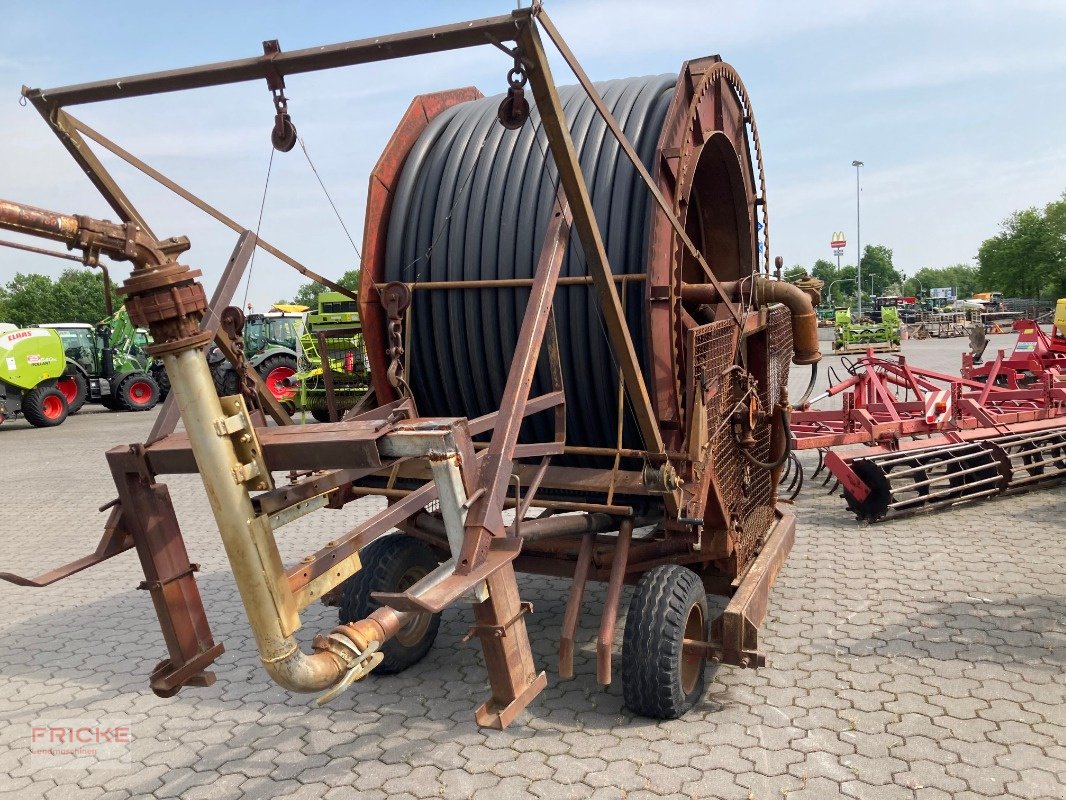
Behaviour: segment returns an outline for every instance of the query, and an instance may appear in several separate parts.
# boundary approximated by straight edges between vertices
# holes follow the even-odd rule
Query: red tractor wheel
[[[119,406],[129,411],[146,411],[154,407],[159,401],[159,387],[151,377],[142,373],[136,373],[126,377],[119,385],[116,393]]]
[[[265,384],[276,399],[280,402],[288,401],[294,399],[296,395],[296,388],[285,384],[287,380],[296,374],[296,360],[288,355],[276,355],[266,359],[259,365],[258,370]]]
[[[63,415],[64,409],[63,400],[55,395],[47,395],[43,398],[42,407],[43,416],[52,421],[59,419]]]
[[[65,397],[68,407],[68,414],[76,414],[82,407],[88,398],[88,380],[79,372],[73,372],[62,377],[56,382],[56,387]]]
[[[61,424],[66,418],[68,414],[68,408],[66,398],[60,390],[52,386],[38,386],[23,396],[21,408],[23,414],[33,427],[53,427]]]

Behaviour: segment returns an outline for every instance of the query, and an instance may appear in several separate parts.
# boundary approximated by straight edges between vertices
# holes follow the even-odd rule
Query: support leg
[[[170,657],[157,666],[149,679],[153,693],[165,697],[173,696],[184,685],[208,686],[214,683],[215,675],[205,669],[224,651],[223,645],[214,643],[194,574],[197,565],[191,564],[166,485],[156,483],[146,470],[136,470],[140,461],[135,450],[109,460],[119,494],[122,510],[121,521],[132,537],[146,578],[139,587],[150,592]]]
[[[597,681],[604,686],[611,684],[612,668],[612,652],[614,637],[614,631],[626,569],[633,530],[633,520],[627,518],[621,523],[611,567],[606,597],[597,644]]]
[[[575,634],[592,555],[595,533],[588,533],[583,536],[576,564],[572,585],[563,620],[559,649],[559,673],[561,679],[569,679],[573,677],[573,658]]]
[[[536,673],[524,617],[525,609],[520,601],[514,568],[509,564],[497,571],[487,579],[490,598],[474,606],[476,628],[482,644],[492,696],[474,712],[477,725],[503,730],[546,686],[546,673]]]

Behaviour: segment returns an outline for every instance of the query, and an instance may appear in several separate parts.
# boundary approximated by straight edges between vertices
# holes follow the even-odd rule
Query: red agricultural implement
[[[1018,389],[1039,382],[1045,374],[1050,374],[1054,380],[1060,377],[1066,378],[1066,338],[1060,332],[1057,326],[1053,326],[1050,334],[1044,331],[1035,320],[1022,319],[1013,322],[1013,328],[1019,335],[1010,357],[1001,350],[993,361],[978,365],[972,353],[963,354],[962,376],[967,379]]]
[[[794,450],[819,450],[817,474],[825,467],[842,487],[849,507],[861,519],[870,521],[931,510],[1060,480],[1066,473],[1066,380],[1054,369],[1043,369],[1024,386],[998,387],[994,378],[1002,372],[1003,353],[988,368],[992,380],[980,381],[914,367],[904,357],[880,358],[869,352],[855,363],[844,363],[850,374],[811,402],[840,395],[840,408],[819,411],[807,405],[790,416]]]

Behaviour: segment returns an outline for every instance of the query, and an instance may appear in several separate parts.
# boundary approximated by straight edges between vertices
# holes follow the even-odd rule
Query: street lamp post
[[[833,303],[833,288],[836,283],[843,282],[852,282],[856,279],[837,279],[830,282],[828,294],[830,304],[836,306]]]
[[[861,262],[862,255],[861,240],[860,188],[860,168],[864,166],[864,162],[857,160],[853,160],[852,166],[856,168],[856,210],[857,220],[856,233],[857,253],[858,253],[856,266],[857,270],[858,300],[858,317],[862,318],[862,304],[861,299],[862,285]]]
[[[913,277],[908,280],[914,280],[919,283],[919,301],[921,298],[924,294],[924,286],[922,282],[917,277]]]

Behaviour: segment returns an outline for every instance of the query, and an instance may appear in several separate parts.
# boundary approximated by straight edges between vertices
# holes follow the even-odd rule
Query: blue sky
[[[672,72],[686,59],[717,52],[738,68],[753,100],[766,162],[773,253],[792,265],[830,256],[829,237],[839,229],[855,242],[855,159],[863,159],[862,240],[892,247],[897,267],[906,271],[970,261],[983,241],[1011,211],[1057,199],[1066,187],[1066,3],[1057,0],[878,2],[857,0],[733,2],[552,0],[545,5],[593,79]],[[159,14],[117,3],[58,2],[7,6],[0,34],[0,196],[63,211],[109,216],[110,212],[31,107],[18,104],[20,86],[48,87],[258,54],[263,39],[278,38],[287,50],[508,12],[515,4],[501,0],[444,3],[210,2],[188,1]],[[73,113],[251,228],[256,223],[267,164],[273,110],[266,87],[258,83],[80,107]],[[368,173],[411,98],[418,93],[474,84],[490,95],[505,89],[506,56],[489,47],[288,79],[290,111],[353,236],[360,242]],[[298,149],[275,158],[261,235],[323,274],[337,276],[356,264],[356,255]],[[195,245],[185,260],[215,282],[236,236],[126,167],[106,160],[159,235],[187,234]],[[279,262],[260,253],[247,298],[259,308],[294,292],[303,279]],[[68,263],[0,248],[0,283],[21,270],[58,274]],[[573,82],[556,66],[559,83]]]

